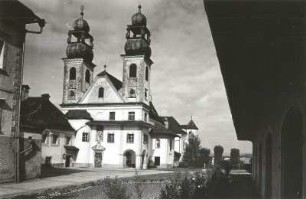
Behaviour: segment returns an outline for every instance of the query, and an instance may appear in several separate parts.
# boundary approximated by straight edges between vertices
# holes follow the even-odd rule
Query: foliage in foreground
[[[130,197],[128,193],[128,189],[126,185],[120,180],[117,177],[113,179],[109,178],[106,178],[103,182],[102,190],[109,199],[130,199]]]
[[[158,198],[163,199],[191,199],[206,198],[207,194],[206,195],[207,190],[207,186],[206,186],[208,178],[206,177],[208,176],[201,172],[196,172],[188,176],[184,177],[182,181],[174,180],[171,183],[167,184],[165,188],[161,190],[160,197]]]

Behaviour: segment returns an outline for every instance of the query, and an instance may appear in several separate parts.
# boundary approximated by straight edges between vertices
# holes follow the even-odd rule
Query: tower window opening
[[[99,88],[98,96],[99,98],[103,98],[104,96],[104,88],[102,87]]]
[[[70,70],[69,79],[72,80],[76,80],[76,68],[72,67]]]
[[[149,71],[148,67],[146,67],[145,80],[148,81],[149,75]]]
[[[89,83],[90,83],[90,74],[89,70],[86,70],[85,79],[86,82]]]
[[[129,73],[129,77],[136,77],[137,73],[137,65],[135,64],[131,64],[130,67]]]

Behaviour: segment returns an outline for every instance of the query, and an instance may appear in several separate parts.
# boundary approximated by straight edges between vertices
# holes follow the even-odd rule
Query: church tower
[[[68,30],[68,37],[67,41],[68,45],[66,49],[66,54],[67,58],[63,58],[64,64],[64,72],[63,95],[63,104],[70,104],[77,103],[89,87],[93,80],[93,75],[95,64],[92,63],[93,57],[93,37],[89,34],[90,28],[86,20],[84,20],[84,14],[83,12],[84,8],[82,5],[81,10],[81,14],[80,18],[74,21],[73,26],[73,30]]]
[[[127,26],[126,40],[125,49],[125,53],[126,54],[122,55],[123,61],[123,80],[122,95],[124,99],[128,102],[142,102],[148,104],[152,100],[150,86],[150,76],[152,61],[150,58],[151,54],[150,41],[150,32],[146,26],[147,21],[145,16],[141,12],[141,7],[139,4],[138,8],[138,12],[132,16],[132,24]]]

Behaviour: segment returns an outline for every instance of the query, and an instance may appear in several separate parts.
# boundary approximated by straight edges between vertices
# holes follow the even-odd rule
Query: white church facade
[[[66,52],[67,57],[63,59],[64,63],[64,80],[62,109],[70,124],[76,130],[76,135],[74,145],[77,149],[73,161],[73,166],[80,167],[104,167],[121,168],[130,167],[140,169],[145,169],[150,166],[161,167],[172,167],[174,162],[175,137],[178,137],[179,132],[166,126],[164,121],[158,114],[153,105],[151,93],[150,76],[153,62],[150,58],[151,54],[150,42],[150,32],[146,25],[146,18],[141,12],[141,6],[139,6],[139,11],[132,16],[132,24],[127,26],[125,50],[125,54],[121,55],[123,62],[123,77],[121,81],[107,72],[106,69],[94,77],[93,48],[93,38],[89,32],[90,29],[88,24],[83,18],[83,12],[81,12],[81,17],[74,22],[73,29],[68,32],[68,44]]]

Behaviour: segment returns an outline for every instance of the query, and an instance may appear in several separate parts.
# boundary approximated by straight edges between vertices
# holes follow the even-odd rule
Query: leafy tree
[[[193,134],[189,134],[188,143],[186,146],[183,158],[183,162],[189,166],[194,167],[203,167],[204,163],[210,162],[209,161],[210,150],[206,148],[201,148],[200,144],[201,144],[199,137]]]

